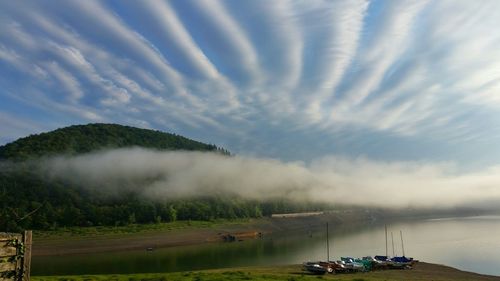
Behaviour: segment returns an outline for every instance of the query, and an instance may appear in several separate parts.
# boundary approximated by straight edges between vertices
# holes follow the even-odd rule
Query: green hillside
[[[116,148],[136,146],[164,150],[178,150],[219,151],[227,153],[227,151],[210,144],[206,144],[173,134],[153,130],[143,129],[113,124],[90,124],[86,125],[76,125],[55,130],[50,132],[33,135],[19,139],[13,142],[0,147],[0,159],[21,160],[41,156],[47,156],[57,154],[78,154],[106,148]]]
[[[175,135],[156,131],[111,124],[91,124],[73,126],[20,139],[0,148],[0,231],[17,231],[23,229],[55,229],[68,226],[111,226],[165,222],[180,220],[211,220],[221,218],[229,219],[257,217],[277,212],[311,210],[311,206],[293,204],[281,201],[258,202],[235,197],[229,194],[201,194],[195,197],[181,199],[167,198],[160,200],[148,200],[131,191],[123,192],[118,196],[106,196],[95,189],[83,188],[62,180],[48,179],[38,173],[35,167],[37,157],[61,154],[78,154],[107,148],[140,147],[164,150],[187,150],[208,151],[230,155],[227,150]]]

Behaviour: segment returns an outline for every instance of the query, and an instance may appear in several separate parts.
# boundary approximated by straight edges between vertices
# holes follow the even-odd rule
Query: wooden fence
[[[24,234],[10,233],[0,233],[0,281],[30,281],[31,250],[32,242],[32,231],[25,231]]]

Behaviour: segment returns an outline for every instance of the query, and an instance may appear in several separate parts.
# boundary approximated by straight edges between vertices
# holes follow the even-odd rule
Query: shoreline
[[[242,235],[235,240],[246,240],[274,234],[302,231],[307,231],[322,228],[328,222],[331,228],[339,227],[352,230],[370,224],[382,224],[403,221],[438,218],[446,217],[446,214],[435,215],[371,210],[355,209],[351,210],[330,211],[310,216],[281,216],[245,219],[246,220],[222,220],[213,222],[199,221],[180,221],[172,223],[166,223],[159,225],[136,225],[132,232],[129,227],[118,227],[123,233],[113,233],[114,227],[104,227],[105,231],[100,232],[97,228],[93,228],[94,232],[70,235],[47,231],[38,236],[35,231],[32,256],[55,256],[127,251],[132,250],[143,250],[149,248],[164,248],[211,243],[223,243],[225,235]],[[467,215],[479,215],[476,213]],[[79,230],[84,228],[75,228]]]
[[[301,265],[285,265],[269,267],[246,267],[215,269],[206,270],[165,273],[123,274],[95,275],[39,276],[32,276],[32,280],[41,281],[70,280],[74,281],[107,280],[195,280],[271,280],[279,281],[284,280],[312,280],[325,279],[336,280],[397,281],[401,280],[412,281],[432,280],[437,281],[463,281],[467,280],[484,281],[500,281],[500,276],[487,275],[464,271],[448,266],[423,262],[418,262],[413,269],[405,270],[381,270],[362,273],[328,274],[321,276],[308,274],[302,270]]]
[[[46,257],[55,256],[64,256],[135,250],[145,250],[150,247],[154,249],[222,242],[222,235],[230,233],[236,234],[261,233],[265,236],[280,235],[292,232],[301,232],[306,233],[311,230],[324,231],[325,223],[329,222],[331,227],[338,227],[349,231],[356,232],[358,228],[366,227],[367,224],[382,225],[399,221],[430,219],[429,217],[411,217],[407,216],[391,218],[376,216],[371,213],[357,211],[353,212],[340,212],[324,214],[312,217],[276,218],[264,218],[233,222],[229,221],[215,223],[209,225],[205,224],[201,226],[195,222],[189,223],[190,227],[184,228],[158,230],[123,234],[108,234],[66,237],[62,236],[48,237],[36,239],[34,245],[34,256]],[[222,268],[218,269],[199,270],[195,269],[188,272],[234,271],[238,268]],[[500,280],[500,277],[476,273],[480,276],[489,276],[497,279],[479,279],[471,278],[463,280]],[[429,275],[425,278],[415,280],[436,280],[433,275]],[[241,240],[259,238],[254,235],[249,235]],[[443,269],[445,265],[435,265]],[[462,279],[441,279],[445,280],[460,280]],[[363,279],[367,281],[378,279]],[[174,274],[174,272],[161,274]]]
[[[369,223],[381,223],[381,217],[372,213],[357,210],[353,211],[330,212],[311,216],[285,217],[269,217],[236,222],[226,221],[219,224],[196,226],[174,229],[164,229],[140,231],[135,233],[82,235],[70,236],[59,235],[44,237],[34,236],[33,251],[32,256],[54,256],[97,253],[126,251],[153,248],[163,248],[212,243],[223,243],[227,235],[235,237],[237,241],[252,239],[257,239],[263,236],[294,231],[303,231],[323,227],[328,221],[332,227],[340,226],[350,228]]]

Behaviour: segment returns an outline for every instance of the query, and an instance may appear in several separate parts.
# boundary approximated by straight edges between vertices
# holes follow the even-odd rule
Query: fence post
[[[22,277],[23,275],[22,281],[30,281],[30,274],[31,260],[32,240],[32,230],[27,230],[29,231],[25,231],[23,237],[25,249],[23,261],[23,266],[22,270],[23,272]]]

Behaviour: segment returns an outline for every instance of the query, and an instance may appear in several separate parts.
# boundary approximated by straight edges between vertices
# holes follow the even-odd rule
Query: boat
[[[315,262],[304,262],[303,265],[304,270],[305,270],[313,274],[325,274],[326,272],[333,273],[336,267],[334,263],[333,265],[329,260],[329,236],[328,232],[329,230],[328,223],[326,223],[326,243],[327,257],[327,261],[325,262],[321,261]]]
[[[418,262],[412,258],[407,258],[405,255],[403,237],[401,229],[400,231],[401,243],[403,256],[395,256],[391,258],[392,264],[390,265],[394,268],[398,268],[403,269],[412,268],[415,262]],[[392,232],[391,235],[392,237]]]
[[[390,264],[392,263],[389,258],[388,256],[378,255],[377,255],[373,258],[375,262],[375,263],[373,267],[375,269],[385,269],[389,268]]]
[[[361,259],[357,258],[354,261],[358,263],[363,265],[364,269],[363,271],[367,272],[372,270],[373,268],[373,261],[371,260],[366,259],[362,258]]]
[[[324,267],[326,268],[328,273],[342,273],[347,272],[347,267],[346,269],[345,265],[335,261],[330,261],[326,262],[320,262],[319,264]]]
[[[320,262],[304,262],[303,265],[304,270],[316,275],[323,275],[328,271],[327,268],[326,268],[321,265],[320,266]]]
[[[388,256],[378,255],[377,255],[373,258],[378,262],[386,262],[390,261],[389,257]]]
[[[340,262],[346,267],[348,271],[354,272],[358,272],[365,271],[365,268],[363,264],[364,263],[356,262],[354,258],[350,257],[341,257],[341,258]]]
[[[404,256],[398,256],[391,258],[393,268],[399,268],[403,269],[408,268],[412,268],[412,267],[416,261],[412,258],[408,258]]]
[[[369,270],[374,270],[383,268],[385,266],[384,261],[382,261],[378,260],[371,256],[366,256],[362,258],[364,264],[369,264]]]

